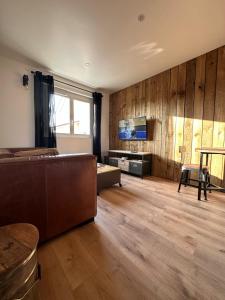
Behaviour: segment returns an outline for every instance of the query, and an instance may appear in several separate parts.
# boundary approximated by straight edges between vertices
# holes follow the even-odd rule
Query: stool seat
[[[0,227],[0,300],[19,299],[25,299],[26,294],[27,295],[31,296],[34,290],[33,288],[39,277],[39,273],[37,259],[37,247],[39,236],[37,228],[31,224],[21,223]]]
[[[183,172],[185,170],[199,170],[199,164],[183,164],[182,167]],[[209,167],[208,169],[208,166],[202,166],[202,168],[204,171],[208,171]]]

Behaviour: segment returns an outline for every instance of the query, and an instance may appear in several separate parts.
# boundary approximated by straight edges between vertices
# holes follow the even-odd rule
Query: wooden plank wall
[[[115,93],[110,96],[110,149],[116,149],[131,150],[135,145],[138,151],[149,151],[153,153],[153,162],[152,175],[171,179],[177,181],[179,177],[180,167],[181,162],[190,163],[199,163],[199,155],[195,150],[196,147],[225,147],[225,46],[210,52],[138,83]],[[147,115],[149,140],[147,141],[120,141],[118,138],[118,126],[119,120],[132,118],[143,115]],[[219,156],[210,159],[211,172],[213,181],[219,184],[225,185],[224,166],[224,158]],[[182,148],[185,152],[180,151]]]

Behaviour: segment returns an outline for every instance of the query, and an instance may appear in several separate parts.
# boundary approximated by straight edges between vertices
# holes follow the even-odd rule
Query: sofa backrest
[[[70,154],[65,155],[47,156],[17,157],[11,159],[0,159],[0,226],[15,223],[29,223],[33,224],[39,229],[40,235],[40,241],[44,241],[77,225],[95,216],[97,207],[97,180],[96,161],[95,156],[86,154]]]
[[[0,148],[0,159],[6,159],[18,157],[24,157],[43,156],[48,156],[57,155],[59,154],[57,149],[55,148],[36,148],[32,147],[27,148],[23,147],[24,148]]]

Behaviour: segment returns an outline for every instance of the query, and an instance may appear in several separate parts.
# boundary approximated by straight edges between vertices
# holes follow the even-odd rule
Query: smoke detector
[[[145,15],[143,14],[139,14],[137,20],[138,18],[138,22],[140,22],[140,23],[144,21],[145,19]]]

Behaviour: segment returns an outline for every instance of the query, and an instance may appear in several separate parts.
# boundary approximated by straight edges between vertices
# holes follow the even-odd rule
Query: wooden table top
[[[109,172],[116,171],[120,171],[120,168],[108,165],[103,165],[103,164],[97,167],[97,174],[107,173]]]
[[[19,224],[14,224],[0,227],[0,281],[8,274],[27,260],[32,254],[36,249],[38,242],[39,238],[39,234],[37,228],[31,224],[21,223],[17,223]]]
[[[225,155],[225,148],[219,148],[211,147],[213,148],[207,147],[204,147],[200,148],[196,148],[196,151],[201,153],[208,154],[218,154]]]
[[[115,167],[107,165],[103,165],[97,168],[97,174],[107,173],[115,171],[119,171],[120,173],[120,168]]]

